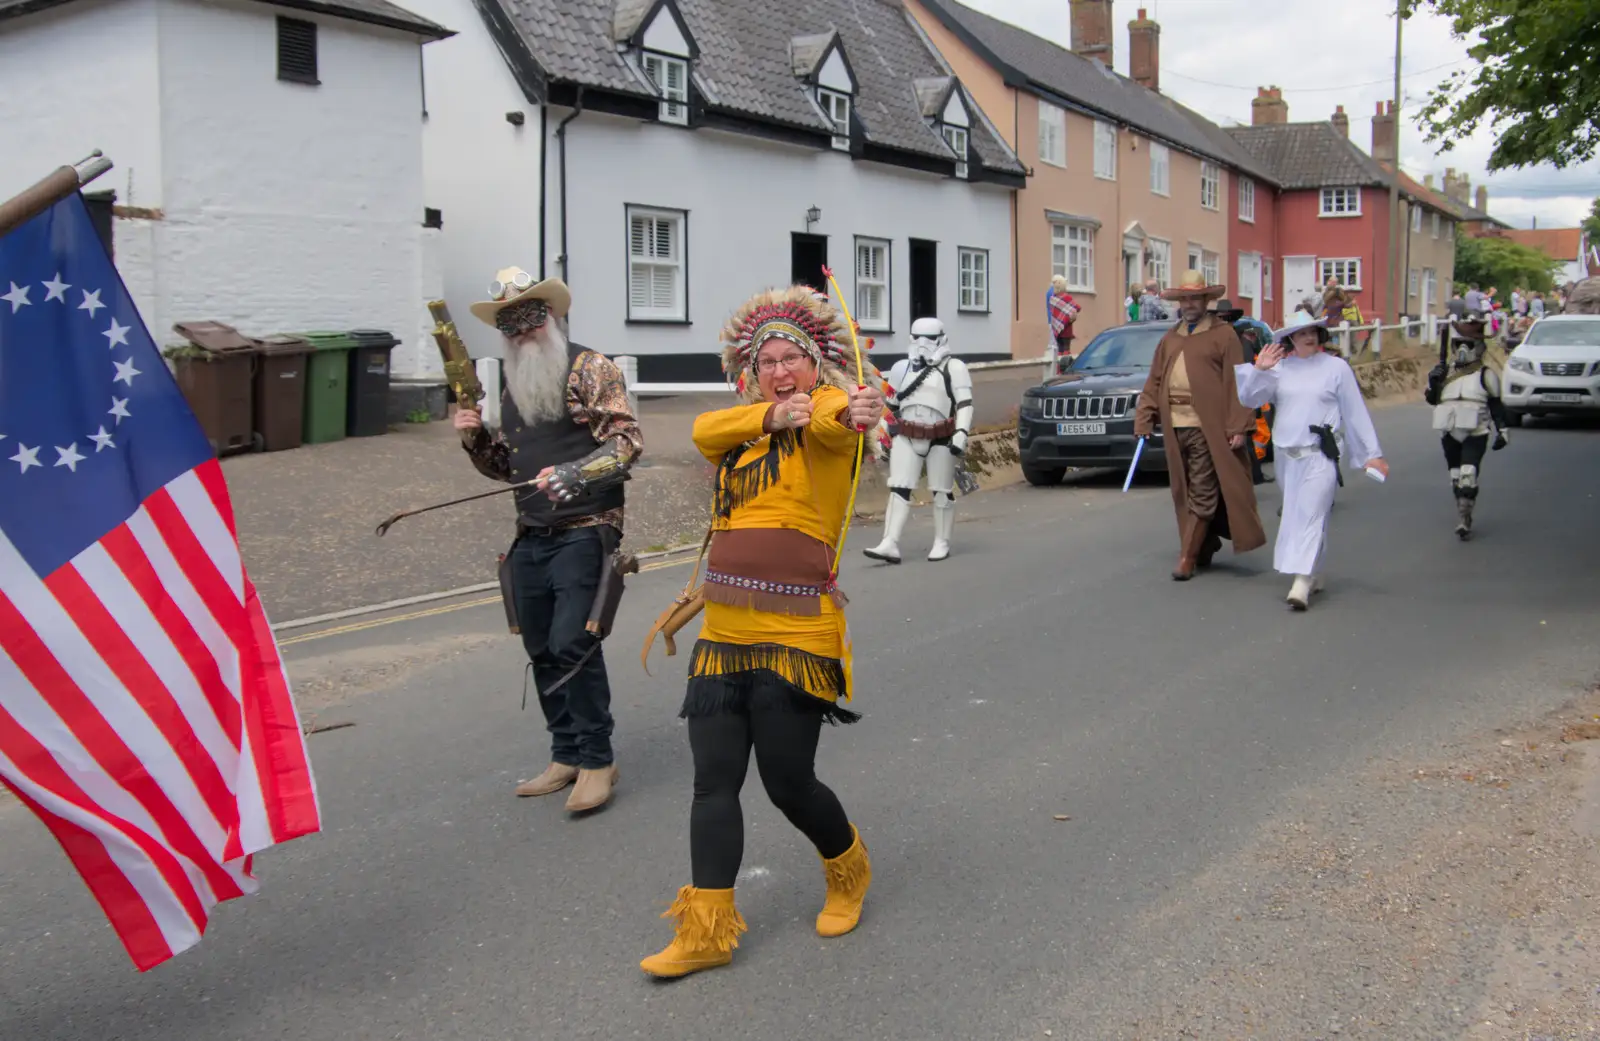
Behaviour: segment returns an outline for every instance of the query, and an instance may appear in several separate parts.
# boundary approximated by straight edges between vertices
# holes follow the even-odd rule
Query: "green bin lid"
[[[348,350],[357,348],[358,343],[345,332],[341,331],[312,331],[295,334],[309,342],[314,350]]]

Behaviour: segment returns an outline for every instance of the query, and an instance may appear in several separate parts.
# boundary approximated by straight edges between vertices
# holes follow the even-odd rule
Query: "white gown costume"
[[[1339,479],[1339,464],[1325,454],[1316,427],[1329,431],[1340,455],[1358,470],[1383,454],[1368,410],[1353,370],[1344,359],[1320,350],[1306,359],[1290,353],[1264,372],[1249,362],[1235,367],[1240,403],[1255,409],[1270,403],[1277,414],[1272,436],[1284,506],[1274,551],[1274,570],[1296,576],[1287,599],[1292,608],[1303,611],[1308,606],[1309,594],[1321,588],[1320,570],[1326,554],[1328,521]],[[1283,341],[1298,329],[1326,327],[1326,321],[1297,315],[1300,320],[1275,334],[1275,341]]]
[[[912,324],[909,357],[893,366],[885,379],[892,390],[885,403],[894,419],[892,444],[889,453],[889,495],[883,541],[864,552],[870,558],[897,564],[901,561],[899,540],[911,511],[910,498],[926,463],[928,487],[933,496],[935,537],[927,559],[936,561],[948,558],[953,530],[954,490],[958,457],[965,455],[973,414],[971,374],[964,362],[952,356],[942,321],[923,317]]]

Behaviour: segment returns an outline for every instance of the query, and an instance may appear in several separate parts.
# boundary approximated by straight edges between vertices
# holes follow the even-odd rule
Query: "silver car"
[[[1559,414],[1600,416],[1600,315],[1551,315],[1535,321],[1510,357],[1502,396],[1512,424],[1520,424],[1524,415],[1538,416]]]

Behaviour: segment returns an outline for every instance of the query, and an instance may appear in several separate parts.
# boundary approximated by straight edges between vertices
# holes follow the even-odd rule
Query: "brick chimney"
[[[1431,173],[1426,173],[1424,177],[1423,182],[1424,186],[1430,190],[1434,188],[1434,175]]]
[[[1153,91],[1159,92],[1159,46],[1160,24],[1147,17],[1146,9],[1140,8],[1136,19],[1128,24],[1130,47],[1130,78]]]
[[[1454,177],[1447,190],[1447,195],[1453,199],[1465,205],[1469,203],[1469,195],[1471,190],[1470,179],[1466,174],[1456,175],[1453,168],[1447,171],[1447,178]]]
[[[1488,198],[1488,190],[1486,186],[1480,185],[1476,190],[1475,200],[1477,210],[1487,212]]]
[[[1338,105],[1335,112],[1331,118],[1331,121],[1336,130],[1345,138],[1349,138],[1349,118],[1342,105]]]
[[[1393,101],[1377,102],[1371,129],[1371,157],[1380,162],[1394,163],[1397,157],[1395,129],[1396,125]]]
[[[1070,16],[1071,48],[1075,53],[1098,60],[1109,67],[1113,66],[1112,11],[1112,0],[1070,0]]]
[[[1258,87],[1258,95],[1252,102],[1252,125],[1284,124],[1288,122],[1288,107],[1282,96],[1281,87]]]

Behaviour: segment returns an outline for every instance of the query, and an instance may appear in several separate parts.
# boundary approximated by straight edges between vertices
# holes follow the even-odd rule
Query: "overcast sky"
[[[1375,102],[1393,97],[1394,0],[1150,0],[1142,6],[1161,24],[1161,86],[1164,93],[1223,125],[1249,123],[1257,86],[1281,86],[1292,122],[1329,118],[1340,103],[1349,115],[1351,140],[1368,149]],[[1600,191],[1600,158],[1562,171],[1548,165],[1487,175],[1485,165],[1495,137],[1485,126],[1448,153],[1437,154],[1413,121],[1433,86],[1458,68],[1468,68],[1467,43],[1452,37],[1448,21],[1430,13],[1409,18],[1404,26],[1402,84],[1408,117],[1400,127],[1402,167],[1418,180],[1432,172],[1437,186],[1448,166],[1468,174],[1473,186],[1488,184],[1491,213],[1517,227],[1528,227],[1536,217],[1540,227],[1573,226],[1581,220]],[[1067,46],[1071,44],[1069,0],[964,0],[969,6]],[[1141,5],[1135,0],[1117,0],[1113,9],[1115,67],[1126,74],[1128,58],[1127,24]]]

